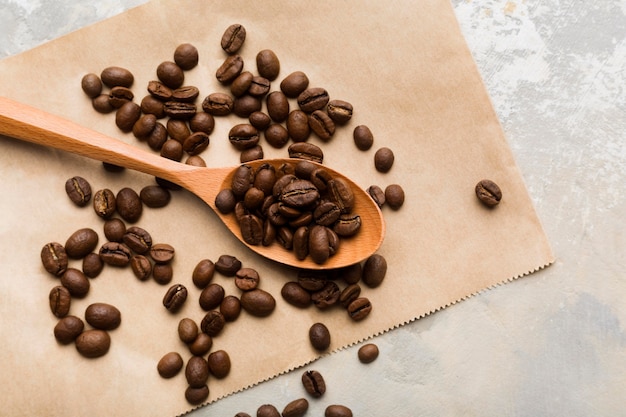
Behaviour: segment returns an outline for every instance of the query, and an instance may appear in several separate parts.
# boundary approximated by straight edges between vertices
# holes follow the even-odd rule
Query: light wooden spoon
[[[362,223],[360,231],[353,237],[341,240],[339,250],[322,265],[318,265],[309,258],[298,260],[294,254],[276,243],[268,246],[247,244],[243,239],[234,214],[225,215],[216,210],[215,197],[221,189],[230,187],[232,176],[236,167],[216,168],[195,167],[167,159],[46,112],[0,96],[0,134],[30,142],[59,149],[65,151],[138,171],[176,183],[196,195],[212,208],[227,227],[241,242],[260,255],[280,263],[306,269],[328,269],[344,267],[362,261],[378,250],[384,238],[385,226],[381,211],[377,205],[365,191],[347,177],[325,166],[324,168],[335,177],[340,177],[350,185],[355,195],[354,213],[361,217]],[[286,162],[293,162],[293,159],[273,159],[248,162],[254,169],[264,163],[270,163],[276,167]]]

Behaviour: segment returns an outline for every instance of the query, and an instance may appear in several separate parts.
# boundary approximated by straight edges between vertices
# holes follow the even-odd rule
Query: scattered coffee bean
[[[352,117],[353,113],[353,106],[348,102],[341,100],[329,100],[327,107],[327,111],[328,115],[335,123],[340,124],[344,124],[348,122]]]
[[[259,51],[256,57],[256,62],[257,68],[259,75],[271,81],[277,78],[280,71],[280,62],[274,51],[267,49]]]
[[[343,289],[340,294],[339,298],[339,302],[343,307],[347,308],[351,302],[358,298],[361,292],[361,287],[357,284],[350,284]]]
[[[197,356],[192,356],[188,361],[185,370],[185,375],[187,382],[190,387],[197,388],[203,387],[206,383],[208,379],[209,375],[209,369],[207,361],[203,357]]]
[[[372,343],[368,343],[361,346],[358,351],[358,358],[360,362],[367,364],[372,362],[377,359],[379,355],[379,351],[378,346]]]
[[[62,344],[66,345],[74,342],[76,339],[82,332],[84,328],[84,324],[82,320],[75,316],[68,315],[60,319],[54,328],[54,335],[57,341]]]
[[[168,263],[172,261],[175,255],[175,249],[171,245],[164,243],[158,243],[152,245],[149,251],[151,258],[157,263],[163,264]]]
[[[307,88],[309,84],[309,80],[305,73],[301,71],[295,71],[287,76],[281,81],[280,86],[281,91],[288,97],[292,98],[296,98],[300,94]]]
[[[200,326],[202,331],[208,335],[212,337],[216,336],[221,332],[225,325],[225,319],[221,312],[214,310],[209,310],[205,315],[201,322]]]
[[[198,49],[193,45],[189,43],[184,43],[179,45],[178,45],[174,52],[174,61],[181,69],[186,70],[190,70],[194,68],[198,63],[199,59]]]
[[[353,139],[356,146],[359,150],[365,151],[368,150],[372,147],[374,139],[370,128],[364,125],[359,125],[354,128],[353,134]]]
[[[168,284],[172,281],[173,277],[173,268],[171,264],[167,263],[156,263],[152,268],[152,276],[155,281],[159,284],[164,285]]]
[[[229,84],[233,81],[239,76],[242,71],[244,63],[242,57],[236,54],[227,57],[216,71],[216,77],[219,82],[223,84]]]
[[[151,208],[158,208],[165,207],[169,203],[171,199],[171,195],[170,191],[163,187],[156,185],[149,185],[142,188],[139,195],[142,203]]]
[[[222,314],[226,322],[235,321],[239,317],[241,310],[241,304],[240,299],[233,295],[229,295],[224,297],[224,298],[220,304],[219,310]]]
[[[73,233],[67,240],[64,247],[68,257],[75,259],[80,259],[84,257],[95,249],[98,243],[98,235],[92,228],[82,228]]]
[[[116,112],[115,122],[119,129],[125,132],[131,132],[135,124],[141,116],[141,109],[139,105],[131,101],[127,101],[122,104]]]
[[[387,270],[387,264],[386,260],[382,255],[378,254],[372,254],[366,261],[363,267],[362,280],[364,284],[371,288],[378,287],[382,282],[386,274]]]
[[[274,310],[276,303],[274,297],[269,293],[261,289],[257,288],[256,289],[244,292],[241,296],[240,300],[242,308],[251,315],[259,317],[264,317],[270,315]]]
[[[204,288],[200,294],[199,298],[199,302],[200,306],[203,310],[208,311],[218,307],[224,299],[225,294],[225,290],[220,284],[216,283],[210,283]]]
[[[314,398],[318,398],[322,396],[326,391],[326,385],[323,376],[317,371],[313,370],[309,370],[304,372],[302,376],[302,383],[306,392]]]
[[[102,82],[97,74],[89,73],[90,74],[85,74],[81,80],[81,87],[84,92],[88,97],[93,99],[97,97],[101,94],[103,86]]]
[[[168,61],[164,61],[158,65],[156,70],[156,74],[159,80],[168,87],[172,89],[176,89],[182,86],[184,81],[184,72],[181,67],[174,62]]]
[[[198,326],[194,320],[190,318],[184,318],[179,321],[178,328],[178,334],[181,341],[187,344],[193,343],[196,339],[198,335],[199,331]]]
[[[203,403],[208,397],[210,392],[208,386],[206,384],[201,387],[193,387],[189,386],[185,391],[185,397],[188,402],[193,405],[197,405]]]
[[[330,345],[331,340],[331,336],[329,331],[327,327],[322,323],[315,323],[310,327],[309,332],[309,339],[311,344],[315,349],[319,351],[323,351],[327,349]]]
[[[250,124],[258,130],[261,131],[265,130],[271,123],[272,120],[269,115],[261,111],[256,111],[251,113],[248,117]]]
[[[187,298],[188,292],[185,286],[181,284],[176,284],[169,288],[164,296],[163,300],[163,304],[166,309],[171,312],[177,312],[184,304]]]
[[[113,219],[106,220],[103,227],[105,236],[109,241],[114,242],[122,242],[124,235],[126,232],[126,227],[125,223],[121,220],[117,218],[111,218]]]
[[[61,318],[67,316],[70,310],[71,304],[71,295],[69,291],[66,287],[60,285],[52,288],[49,294],[49,303],[51,311],[56,317]]]
[[[290,112],[287,118],[286,125],[289,136],[294,142],[305,142],[309,138],[311,129],[310,130],[308,116],[304,111],[296,109]]]
[[[479,181],[475,187],[475,193],[479,200],[485,205],[489,207],[494,207],[500,203],[502,197],[502,193],[500,187],[496,183],[488,179],[484,179]]]
[[[336,405],[330,405],[325,409],[325,413],[324,416],[327,417],[352,417],[353,415],[352,411],[347,407],[342,405],[338,405],[334,404]]]
[[[92,99],[92,107],[98,112],[103,114],[112,113],[115,109],[109,101],[109,94],[100,94],[100,95]]]
[[[341,294],[341,291],[338,286],[334,281],[327,281],[321,289],[316,291],[311,294],[311,299],[314,305],[318,308],[323,310],[331,307],[335,305],[339,302],[339,298]]]
[[[255,270],[251,268],[240,268],[235,275],[235,284],[237,288],[243,291],[249,291],[255,289],[259,284],[260,278],[259,273]]]
[[[50,273],[56,276],[61,276],[66,271],[68,264],[68,257],[64,247],[59,242],[52,242],[47,244],[42,248],[40,256],[45,270]]]
[[[149,258],[143,255],[136,254],[131,257],[130,262],[131,268],[134,274],[139,280],[143,281],[148,280],[152,273],[152,264],[149,259]]]
[[[113,88],[119,86],[130,88],[134,81],[134,77],[132,73],[128,70],[124,68],[116,66],[111,66],[104,69],[101,73],[100,78],[103,84],[104,84],[108,87]]]
[[[376,170],[382,173],[388,172],[391,168],[394,162],[395,157],[392,150],[386,147],[382,147],[377,150],[374,156],[374,162]]]
[[[111,340],[108,332],[98,329],[91,329],[83,331],[80,335],[78,335],[75,341],[75,345],[78,352],[85,357],[92,358],[100,357],[106,354],[110,348]]]
[[[237,52],[242,46],[245,40],[246,36],[246,31],[244,26],[240,24],[232,24],[227,28],[222,36],[221,41],[221,46],[223,50],[229,54],[233,54]]]
[[[82,265],[82,270],[85,275],[89,278],[95,278],[103,271],[104,264],[99,254],[93,252],[88,254],[83,258]]]
[[[230,277],[235,276],[237,272],[242,266],[242,262],[234,256],[225,254],[220,256],[214,266],[216,271],[220,273],[225,276]]]
[[[162,357],[159,361],[157,365],[157,370],[160,376],[164,378],[171,378],[177,375],[181,370],[183,368],[184,362],[180,354],[176,352],[169,352]]]
[[[116,205],[115,194],[109,189],[102,189],[95,192],[93,199],[93,206],[95,211],[97,215],[105,219],[111,218],[116,209]]]
[[[311,305],[311,297],[310,293],[303,288],[300,284],[294,281],[289,282],[285,283],[281,290],[281,294],[284,300],[290,304],[297,307],[301,308],[305,308]]]
[[[288,153],[290,158],[302,159],[304,160],[316,162],[322,164],[324,155],[322,149],[316,145],[306,142],[297,142],[292,144],[288,148]]]
[[[210,350],[212,346],[213,342],[212,337],[207,334],[203,332],[199,332],[196,338],[189,346],[189,351],[194,355],[201,356],[207,354]]]
[[[385,196],[385,200],[388,206],[394,210],[398,210],[404,203],[405,198],[405,194],[403,189],[400,185],[396,184],[391,184],[386,187],[384,192]]]
[[[89,291],[90,287],[90,283],[86,276],[85,276],[83,272],[75,268],[68,268],[61,277],[61,284],[69,290],[70,294],[74,297],[78,298],[82,298],[86,296]]]
[[[210,374],[219,379],[225,378],[229,374],[231,367],[231,362],[228,353],[223,350],[218,350],[209,354],[207,360],[209,368]]]
[[[306,413],[308,411],[309,405],[308,401],[304,398],[299,398],[288,403],[283,410],[281,416],[284,417],[303,417]]]
[[[372,307],[371,303],[368,298],[363,297],[359,297],[354,300],[348,305],[347,310],[349,316],[355,321],[360,321],[364,319],[371,313]]]
[[[201,289],[206,287],[210,283],[213,278],[215,270],[215,265],[211,260],[207,259],[203,259],[196,265],[192,273],[192,280],[195,286]]]
[[[121,313],[115,306],[105,303],[100,302],[91,304],[86,308],[85,315],[85,321],[95,328],[103,330],[112,330],[120,326],[121,320]]]
[[[116,242],[107,242],[101,246],[99,254],[103,262],[106,264],[113,266],[123,267],[128,265],[132,256],[132,252],[128,246],[122,243]]]
[[[371,185],[373,186],[368,187],[367,192],[374,201],[375,201],[379,208],[383,207],[386,201],[385,198],[385,194],[384,190],[380,187],[376,185]]]
[[[73,203],[80,207],[86,206],[90,201],[92,194],[91,186],[88,181],[83,178],[79,176],[74,176],[66,181],[65,185],[65,189],[68,196]]]
[[[297,102],[301,110],[307,113],[312,113],[316,110],[322,109],[326,106],[329,101],[329,95],[327,91],[323,88],[317,87],[306,88],[302,93],[300,93],[297,98]]]

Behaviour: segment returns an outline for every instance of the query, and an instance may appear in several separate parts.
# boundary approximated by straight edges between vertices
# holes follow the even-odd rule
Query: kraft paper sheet
[[[406,202],[399,212],[384,208],[388,231],[380,251],[390,265],[382,286],[362,289],[375,308],[363,322],[353,323],[341,308],[325,311],[296,309],[282,300],[279,292],[284,283],[296,278],[296,272],[256,256],[230,236],[214,214],[198,198],[184,191],[175,192],[169,207],[145,210],[137,225],[149,231],[155,242],[171,243],[176,249],[173,283],[184,283],[191,292],[183,310],[174,316],[161,305],[167,286],[137,280],[130,269],[107,268],[93,280],[87,298],[72,303],[71,314],[81,317],[90,302],[110,302],[122,311],[122,326],[111,332],[112,344],[108,355],[94,360],[82,358],[72,346],[60,346],[52,336],[56,319],[48,308],[48,292],[60,281],[45,272],[38,257],[42,246],[49,241],[64,242],[77,228],[92,227],[105,242],[101,221],[90,208],[76,208],[64,194],[64,181],[74,175],[86,177],[95,190],[128,186],[138,191],[155,179],[132,171],[107,173],[98,162],[6,138],[0,138],[0,216],[0,295],[3,410],[8,415],[179,415],[193,408],[183,399],[186,382],[183,373],[170,380],[159,378],[155,366],[162,355],[173,350],[189,356],[176,332],[178,320],[188,316],[200,322],[204,314],[197,302],[200,291],[191,284],[191,271],[202,258],[216,260],[222,254],[232,254],[261,274],[261,287],[276,296],[277,308],[269,318],[258,319],[244,313],[214,339],[213,349],[223,349],[230,353],[233,366],[228,378],[209,381],[210,402],[306,364],[321,356],[307,342],[308,329],[313,322],[325,322],[333,335],[330,352],[364,340],[437,311],[481,291],[537,271],[553,262],[553,254],[448,0],[378,2],[344,1],[250,3],[245,1],[158,0],[0,62],[0,94],[46,110],[145,149],[147,145],[116,129],[113,115],[97,114],[79,87],[82,75],[113,65],[125,66],[135,74],[134,93],[139,101],[160,62],[173,59],[174,47],[188,41],[200,50],[200,65],[186,74],[185,84],[199,86],[202,98],[215,91],[227,91],[213,76],[226,55],[220,48],[220,36],[230,23],[242,23],[249,33],[242,51],[246,69],[256,73],[255,54],[266,47],[275,51],[281,62],[281,72],[272,89],[288,74],[299,69],[308,74],[311,86],[326,87],[331,97],[350,101],[355,109],[353,119],[327,143],[310,138],[325,151],[325,164],[350,175],[362,187],[400,183],[406,191]],[[239,157],[226,138],[229,128],[242,120],[234,117],[218,118],[209,148],[202,155],[210,166],[238,165]],[[474,196],[474,184],[484,177],[499,183],[505,197],[494,210],[484,208]],[[376,173],[373,163],[374,151],[383,145],[393,149],[397,158],[390,173]],[[370,126],[376,141],[370,151],[357,151],[351,133],[359,123]],[[224,285],[227,294],[239,294],[231,279],[216,275],[213,281]],[[285,157],[286,150],[264,146],[266,157]],[[69,264],[80,269],[79,260]]]

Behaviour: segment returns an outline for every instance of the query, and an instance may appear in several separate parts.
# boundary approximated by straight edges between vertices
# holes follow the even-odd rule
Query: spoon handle
[[[0,96],[0,134],[30,142],[54,148],[138,171],[174,182],[179,183],[180,179],[176,172],[193,170],[193,167],[182,164],[142,150],[138,148],[67,120],[35,108]]]

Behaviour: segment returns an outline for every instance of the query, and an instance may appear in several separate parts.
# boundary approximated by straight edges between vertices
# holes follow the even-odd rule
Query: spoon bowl
[[[385,226],[381,211],[377,205],[364,190],[347,177],[325,166],[324,167],[333,177],[342,179],[352,188],[355,199],[353,212],[361,216],[361,228],[355,236],[343,239],[337,252],[322,264],[317,264],[308,257],[302,260],[297,259],[293,252],[286,249],[277,243],[266,246],[260,245],[251,245],[245,242],[234,214],[223,214],[215,207],[215,199],[220,190],[230,187],[233,175],[237,167],[208,168],[191,166],[159,156],[49,113],[0,96],[0,134],[22,140],[54,148],[141,172],[175,183],[196,195],[212,208],[228,229],[247,247],[262,256],[283,264],[305,269],[332,269],[352,265],[365,259],[378,250],[384,238]],[[294,163],[294,158],[250,161],[246,163],[255,169],[261,165],[268,163],[277,168],[286,163]]]

